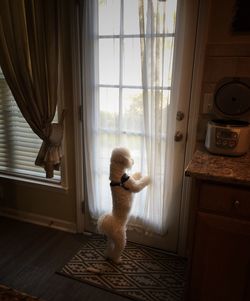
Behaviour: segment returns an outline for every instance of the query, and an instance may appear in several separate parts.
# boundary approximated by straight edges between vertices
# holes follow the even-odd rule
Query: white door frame
[[[197,120],[198,122],[200,99],[203,74],[203,69],[208,28],[210,6],[211,0],[199,0],[199,13],[196,37],[195,54],[193,70],[190,106],[189,112],[188,131],[188,136],[185,154],[185,167],[191,159],[195,148],[196,142]],[[78,89],[81,87],[80,83],[75,80],[75,91],[79,91],[74,97],[74,129],[75,151],[75,160],[76,196],[76,212],[77,232],[82,233],[84,232],[84,191],[83,187],[84,183],[83,168],[84,160],[82,132],[82,121],[79,112],[82,106],[80,97],[81,93]],[[187,228],[189,212],[190,186],[190,180],[184,177],[183,183],[180,218],[179,238],[178,245],[178,254],[182,255],[186,255],[186,248]],[[79,74],[79,66],[73,66],[73,74]],[[75,57],[79,55],[79,53],[73,53]]]
[[[185,161],[184,166],[187,166],[191,159],[195,150],[197,141],[197,128],[199,113],[199,109],[202,95],[201,95],[205,57],[208,34],[210,12],[211,4],[211,0],[199,0],[199,14],[198,19],[195,50],[193,72],[190,100],[188,127],[187,131],[188,135],[185,154]],[[183,177],[183,181],[182,194],[180,216],[179,241],[178,244],[178,254],[183,256],[187,256],[187,237],[188,231],[189,211],[189,207],[191,195],[191,179]]]
[[[72,88],[73,98],[73,115],[74,137],[74,142],[75,170],[75,183],[76,213],[76,230],[79,234],[84,232],[84,174],[84,163],[83,138],[82,105],[83,97],[81,79],[81,67],[78,62],[80,61],[80,49],[81,49],[79,37],[80,37],[79,28],[79,11],[75,10],[75,19],[71,22],[75,21],[71,25],[70,31],[73,42],[74,47],[71,47],[72,76],[73,90]]]

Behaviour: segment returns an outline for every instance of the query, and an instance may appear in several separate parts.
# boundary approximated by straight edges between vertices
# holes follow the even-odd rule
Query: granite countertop
[[[197,150],[194,154],[192,159],[188,165],[185,171],[185,175],[196,178],[215,181],[220,182],[238,184],[250,185],[250,152],[242,156],[238,157],[234,157],[215,155],[209,153],[205,150]]]

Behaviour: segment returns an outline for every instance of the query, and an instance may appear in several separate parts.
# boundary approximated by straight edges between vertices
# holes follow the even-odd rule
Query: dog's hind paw
[[[114,258],[110,259],[114,262],[113,263],[117,264],[121,264],[122,261],[120,257],[118,258]]]

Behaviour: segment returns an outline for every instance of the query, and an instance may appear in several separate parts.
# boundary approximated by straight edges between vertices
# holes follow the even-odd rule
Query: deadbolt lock
[[[183,120],[185,116],[183,112],[181,111],[177,111],[176,119],[179,121]]]

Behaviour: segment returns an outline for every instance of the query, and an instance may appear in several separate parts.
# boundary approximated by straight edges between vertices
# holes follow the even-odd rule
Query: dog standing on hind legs
[[[105,234],[107,237],[107,247],[105,252],[105,256],[113,261],[118,264],[121,260],[121,255],[126,245],[126,226],[128,221],[133,199],[133,194],[140,191],[151,182],[148,176],[143,176],[138,172],[129,177],[126,173],[126,170],[131,168],[134,162],[128,149],[120,147],[113,150],[110,161],[110,182],[113,206],[112,213],[102,215],[98,220],[97,226],[99,233]]]

